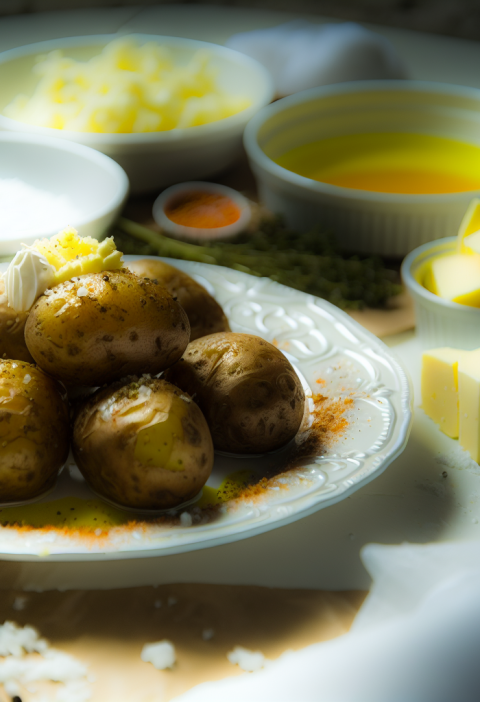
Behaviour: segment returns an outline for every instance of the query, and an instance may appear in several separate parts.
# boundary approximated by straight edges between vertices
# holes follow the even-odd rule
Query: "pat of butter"
[[[422,400],[422,407],[426,414],[438,425],[442,432],[452,438],[459,438],[459,407],[458,384],[458,371],[459,359],[472,352],[463,351],[446,347],[431,350],[424,352],[422,358],[421,392]]]
[[[105,270],[114,270],[122,268],[123,264],[122,253],[116,249],[115,243],[112,237],[106,239],[100,242],[90,237],[81,237],[73,227],[68,227],[48,239],[36,240],[33,245],[55,269],[54,279],[52,285],[56,285],[74,277],[94,273],[99,273]]]
[[[444,299],[472,307],[480,307],[480,256],[456,253],[456,254],[441,256],[433,260],[425,286],[435,294]]]
[[[463,355],[459,360],[458,375],[459,401],[459,441],[462,447],[467,450],[474,461],[480,462],[480,349]]]
[[[480,254],[480,230],[466,236],[463,240],[463,252],[469,255],[476,254]]]
[[[457,236],[457,249],[459,253],[471,253],[471,250],[465,239],[480,230],[480,199],[476,198],[471,201],[463,218]]]

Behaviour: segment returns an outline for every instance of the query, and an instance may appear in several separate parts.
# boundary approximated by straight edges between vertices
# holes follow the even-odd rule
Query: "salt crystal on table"
[[[153,666],[159,670],[170,669],[173,667],[176,661],[176,657],[174,645],[169,640],[164,640],[158,642],[147,644],[143,647],[141,654],[141,659],[146,662],[152,663]]]
[[[252,672],[257,671],[264,667],[265,663],[265,656],[259,651],[254,652],[240,646],[236,646],[233,650],[227,654],[227,658],[232,664],[236,664],[243,670],[247,672]]]
[[[16,596],[13,603],[12,608],[17,611],[20,611],[24,609],[28,600],[29,599],[25,596]]]

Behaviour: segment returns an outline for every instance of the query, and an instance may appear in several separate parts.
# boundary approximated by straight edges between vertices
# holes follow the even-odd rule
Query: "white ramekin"
[[[480,348],[480,308],[470,307],[443,299],[427,290],[421,283],[423,271],[428,261],[440,255],[455,252],[457,243],[457,237],[450,237],[445,239],[424,244],[413,251],[404,259],[401,269],[402,278],[405,285],[414,300],[416,320],[416,328],[423,348],[450,347],[468,350]]]
[[[411,195],[380,193],[344,188],[315,181],[292,172],[276,164],[273,160],[293,148],[326,138],[357,133],[392,132],[412,132],[440,136],[480,145],[480,90],[437,83],[413,81],[369,81],[342,84],[305,91],[278,101],[264,108],[254,116],[245,129],[244,143],[258,186],[260,198],[271,211],[282,214],[290,227],[303,232],[318,225],[332,231],[346,250],[396,257],[402,257],[417,246],[432,240],[456,234],[464,213],[471,199],[480,195],[480,190],[440,195]]]

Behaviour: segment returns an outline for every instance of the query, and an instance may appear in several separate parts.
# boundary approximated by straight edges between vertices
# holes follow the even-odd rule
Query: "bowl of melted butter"
[[[248,124],[244,136],[244,143],[258,186],[260,197],[268,208],[282,215],[290,227],[302,231],[318,227],[334,232],[346,250],[399,257],[426,242],[455,234],[470,200],[480,195],[480,90],[443,84],[412,81],[369,81],[330,86],[303,92],[276,102],[260,111]]]

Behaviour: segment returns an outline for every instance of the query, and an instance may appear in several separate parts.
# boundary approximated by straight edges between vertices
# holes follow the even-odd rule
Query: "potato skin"
[[[8,359],[24,361],[32,363],[33,359],[25,344],[24,331],[25,325],[28,313],[18,313],[8,306],[7,296],[6,298],[4,281],[0,276],[0,359]]]
[[[305,396],[299,379],[290,363],[282,353],[270,343],[256,336],[245,334],[227,332],[207,336],[190,343],[181,359],[165,373],[165,378],[192,395],[204,414],[210,429],[215,449],[241,454],[263,453],[275,450],[289,442],[298,431],[304,414]]]
[[[176,298],[187,314],[191,328],[190,341],[214,333],[230,330],[227,318],[218,302],[209,294],[205,288],[184,272],[160,260],[143,259],[129,263],[128,268],[140,277],[146,277],[156,280],[162,285]]]
[[[70,429],[69,426],[69,412],[65,393],[59,384],[34,365],[24,362],[0,361],[0,502],[13,502],[32,499],[40,495],[53,486],[58,472],[68,458]]]
[[[139,278],[126,269],[82,276],[54,287],[49,295],[42,295],[32,307],[25,326],[25,340],[30,353],[42,369],[67,384],[98,386],[132,374],[150,373],[157,374],[175,362],[182,354],[188,342],[190,330],[186,313],[167,291],[157,283]]]
[[[213,445],[206,421],[197,405],[179,389],[163,380],[144,378],[128,383],[119,382],[99,390],[87,400],[77,415],[74,423],[72,448],[79,468],[88,482],[98,494],[126,507],[144,509],[166,509],[175,507],[197,495],[209,477],[213,464]]]

